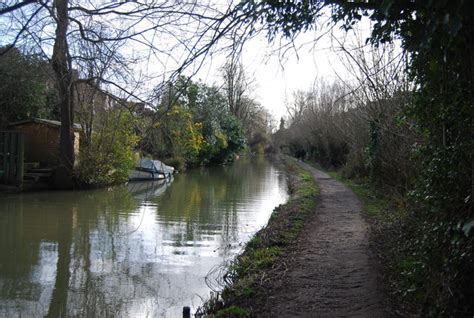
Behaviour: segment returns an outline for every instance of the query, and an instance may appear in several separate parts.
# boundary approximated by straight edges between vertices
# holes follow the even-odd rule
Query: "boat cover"
[[[174,167],[169,166],[158,160],[146,159],[141,159],[137,167],[141,170],[147,170],[151,172],[162,173],[166,175],[171,174],[173,174],[174,170]]]

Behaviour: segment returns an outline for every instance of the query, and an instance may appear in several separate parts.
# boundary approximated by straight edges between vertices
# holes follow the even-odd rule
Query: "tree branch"
[[[25,0],[23,1],[10,6],[4,7],[0,9],[0,15],[6,14],[7,13],[12,12],[21,8],[27,5],[35,3],[39,3],[39,1],[35,0]]]

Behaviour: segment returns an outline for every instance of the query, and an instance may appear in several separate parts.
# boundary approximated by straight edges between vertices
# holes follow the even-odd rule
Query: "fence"
[[[0,183],[20,186],[22,183],[24,171],[24,136],[18,132],[4,131],[0,133]]]

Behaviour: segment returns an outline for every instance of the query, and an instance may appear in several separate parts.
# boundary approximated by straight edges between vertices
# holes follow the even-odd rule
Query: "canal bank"
[[[304,227],[307,220],[311,218],[315,211],[319,190],[310,172],[299,165],[293,159],[286,157],[279,157],[279,161],[286,171],[290,196],[287,202],[275,208],[266,227],[261,230],[250,240],[242,254],[237,257],[228,267],[222,271],[221,283],[225,286],[222,292],[216,293],[199,309],[196,316],[213,317],[242,317],[255,316],[259,307],[268,302],[270,293],[269,288],[275,289],[284,287],[275,285],[275,282],[282,282],[285,275],[288,270],[288,254],[295,245],[296,241]]]
[[[391,317],[383,290],[377,263],[369,249],[368,226],[362,216],[363,206],[352,191],[326,174],[304,163],[290,160],[285,160],[292,180],[292,196],[288,202],[275,210],[267,227],[258,233],[248,244],[243,254],[238,257],[226,275],[228,284],[219,299],[215,298],[205,304],[202,310],[209,317]]]

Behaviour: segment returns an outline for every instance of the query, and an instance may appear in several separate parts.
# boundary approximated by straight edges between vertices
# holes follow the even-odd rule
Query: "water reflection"
[[[138,183],[112,189],[80,192],[63,192],[10,195],[0,198],[0,316],[16,317],[25,316],[112,316],[132,317],[179,316],[184,305],[197,306],[209,291],[203,279],[211,268],[227,259],[231,259],[244,243],[267,222],[271,210],[286,199],[286,185],[284,176],[261,156],[250,161],[245,158],[230,166],[197,169],[177,176],[171,184]]]

